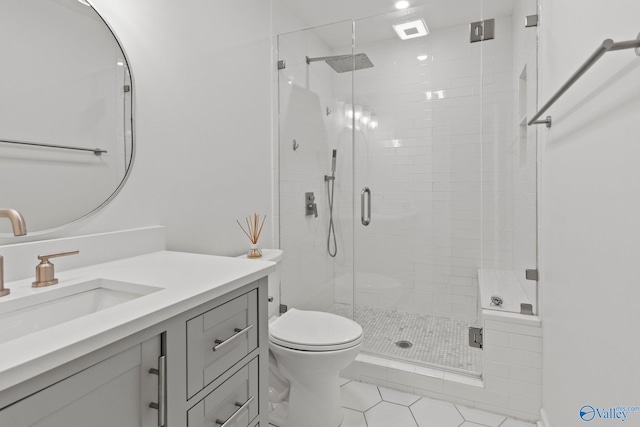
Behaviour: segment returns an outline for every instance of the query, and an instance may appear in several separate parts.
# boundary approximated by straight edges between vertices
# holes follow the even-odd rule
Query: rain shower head
[[[349,55],[342,55],[322,57],[312,58],[306,57],[307,64],[318,61],[324,61],[337,72],[340,73],[354,71],[367,68],[371,68],[374,66],[366,54],[360,53],[361,54]]]

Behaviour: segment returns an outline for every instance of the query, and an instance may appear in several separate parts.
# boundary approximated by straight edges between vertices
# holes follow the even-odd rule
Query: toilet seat
[[[274,344],[291,349],[305,351],[330,351],[346,349],[358,345],[362,340],[362,327],[351,319],[329,313],[291,309],[269,324],[269,340]]]

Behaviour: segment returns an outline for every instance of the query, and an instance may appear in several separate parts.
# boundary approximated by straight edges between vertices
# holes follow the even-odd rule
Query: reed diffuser
[[[254,213],[253,216],[246,217],[245,220],[247,228],[246,228],[237,220],[238,224],[242,230],[249,239],[251,243],[250,249],[247,255],[248,258],[258,258],[262,257],[262,253],[258,246],[258,241],[266,219],[266,214],[260,222],[260,215]]]

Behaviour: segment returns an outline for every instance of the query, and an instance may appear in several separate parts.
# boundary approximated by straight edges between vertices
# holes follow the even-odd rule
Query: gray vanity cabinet
[[[158,376],[149,372],[157,367],[161,349],[161,337],[157,336],[136,345],[48,386],[5,408],[0,411],[0,426],[23,427],[153,427],[158,426],[158,411],[149,407],[149,403],[158,403]],[[38,388],[38,377],[32,386]]]
[[[143,330],[69,362],[57,368],[32,378],[10,389],[0,391],[0,427],[210,427],[220,425],[239,427],[268,426],[267,402],[268,358],[267,331],[267,281],[266,277],[175,315]]]
[[[189,318],[186,323],[187,407],[187,427],[208,427],[220,425],[239,427],[253,427],[260,424],[260,417],[266,420],[266,412],[263,408],[266,401],[266,379],[268,352],[266,341],[266,304],[260,304],[260,301],[266,302],[266,279],[263,279],[263,286],[246,290],[239,295],[215,302],[194,312],[194,316]]]

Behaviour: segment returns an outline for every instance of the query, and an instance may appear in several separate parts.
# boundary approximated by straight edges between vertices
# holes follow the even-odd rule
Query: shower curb
[[[346,378],[432,398],[451,402],[535,423],[541,419],[541,383],[542,379],[541,366],[541,343],[542,329],[540,319],[536,316],[483,311],[483,323],[486,339],[483,352],[484,362],[483,375],[455,372],[435,367],[420,366],[365,354],[359,354],[351,365],[342,371],[341,375]],[[537,427],[551,427],[547,424],[542,423]]]

